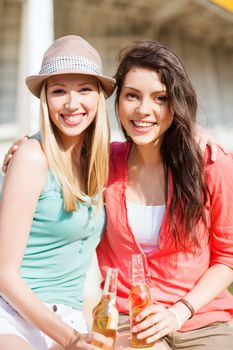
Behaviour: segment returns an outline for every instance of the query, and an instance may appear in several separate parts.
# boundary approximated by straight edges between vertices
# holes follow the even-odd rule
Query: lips
[[[152,130],[153,130],[154,127],[158,125],[157,124],[156,122],[146,121],[130,120],[132,131],[136,133],[137,134],[146,134]]]
[[[150,127],[154,125],[158,123],[146,121],[135,121],[133,120],[131,121],[133,125],[140,128],[143,127],[141,128]]]
[[[60,114],[61,117],[65,123],[66,124],[70,126],[73,126],[78,124],[81,123],[81,122],[86,114],[87,113],[81,113],[77,114]]]

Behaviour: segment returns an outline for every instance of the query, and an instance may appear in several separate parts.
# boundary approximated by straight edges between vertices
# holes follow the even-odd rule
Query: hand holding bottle
[[[115,342],[118,323],[119,313],[116,304],[117,275],[117,269],[109,268],[107,272],[107,275],[105,283],[102,297],[100,301],[94,310],[93,323],[92,327],[92,331],[97,332],[107,337],[110,342],[111,340],[111,346],[106,346],[102,343],[93,339],[92,344],[106,350],[109,349],[113,349]]]
[[[133,327],[132,332],[135,332],[137,335],[137,339],[146,341],[148,344],[154,342],[168,334],[175,331],[179,330],[184,322],[191,316],[187,308],[185,308],[181,305],[175,304],[172,308],[167,308],[161,305],[152,304],[148,306],[142,311],[137,315],[136,320],[137,324]]]
[[[149,287],[146,282],[142,254],[132,254],[132,286],[129,295],[129,309],[130,319],[131,339],[131,343],[133,347],[140,347],[140,348],[152,346],[154,344],[153,342],[149,343],[145,338],[138,338],[137,330],[138,318],[141,314],[143,310],[147,309],[148,307],[152,305],[152,299],[150,293]]]
[[[98,350],[100,348],[98,347],[93,345],[94,342],[100,344],[102,348],[111,350],[112,346],[112,342],[108,338],[101,334],[95,332],[91,332],[86,334],[81,334],[74,330],[75,336],[73,341],[66,347],[65,346],[65,350],[94,350],[94,349]],[[51,350],[54,348],[52,346]]]

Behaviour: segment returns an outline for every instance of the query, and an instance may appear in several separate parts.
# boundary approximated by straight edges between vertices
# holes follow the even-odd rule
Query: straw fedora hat
[[[79,36],[73,35],[69,35],[57,39],[47,50],[44,55],[40,71],[38,75],[33,75],[26,78],[26,84],[29,89],[36,97],[40,97],[40,92],[44,81],[51,76],[63,74],[85,74],[95,76],[99,81],[107,97],[109,97],[113,92],[115,85],[115,81],[114,79],[103,75],[102,70],[102,64],[101,59],[97,51],[85,40]]]

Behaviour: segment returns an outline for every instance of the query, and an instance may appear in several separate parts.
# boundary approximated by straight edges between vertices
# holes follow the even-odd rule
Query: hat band
[[[102,73],[98,65],[93,61],[87,58],[79,56],[73,56],[65,55],[63,56],[59,56],[48,61],[42,66],[39,74],[50,74],[59,71],[71,70],[85,72],[97,75],[102,76]]]

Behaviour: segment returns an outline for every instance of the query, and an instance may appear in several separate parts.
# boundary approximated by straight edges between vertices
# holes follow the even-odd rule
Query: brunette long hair
[[[116,111],[118,108],[119,98],[126,75],[133,67],[137,67],[148,68],[157,72],[160,76],[162,83],[166,85],[168,102],[170,109],[174,114],[173,122],[170,127],[166,132],[161,148],[161,154],[164,162],[165,174],[165,188],[166,200],[168,196],[168,169],[172,171],[173,185],[173,193],[169,209],[169,217],[172,230],[176,243],[179,242],[185,247],[192,243],[195,248],[200,247],[197,233],[198,225],[201,219],[207,230],[207,222],[205,214],[205,206],[208,196],[208,189],[205,181],[203,159],[202,155],[194,137],[194,129],[196,117],[197,103],[196,94],[191,84],[183,65],[176,55],[168,48],[157,41],[145,40],[136,41],[136,42],[121,51],[119,56],[120,62],[115,76],[116,80]],[[181,226],[185,236],[181,236],[180,230]],[[125,130],[122,132],[127,136]]]

